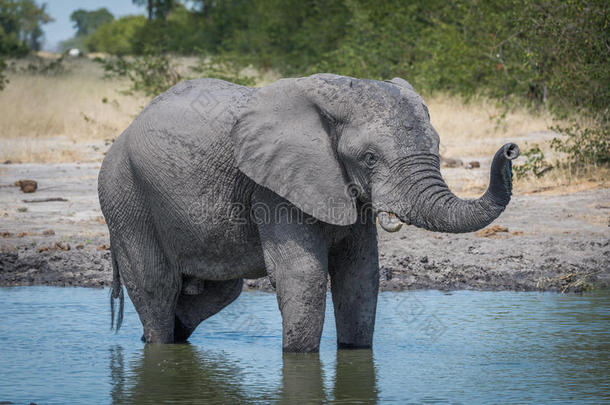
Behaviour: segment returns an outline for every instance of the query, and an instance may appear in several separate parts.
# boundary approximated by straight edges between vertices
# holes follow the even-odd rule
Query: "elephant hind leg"
[[[181,289],[181,281],[177,274],[167,263],[159,247],[151,243],[143,243],[141,238],[137,246],[133,243],[122,243],[117,246],[119,267],[122,280],[142,323],[144,331],[143,340],[147,343],[174,343],[174,323],[176,303]]]
[[[116,281],[120,280],[125,287],[143,325],[145,341],[151,343],[173,343],[175,307],[181,288],[182,282],[179,271],[168,260],[158,237],[161,233],[155,227],[147,192],[142,186],[142,182],[134,176],[127,153],[128,148],[124,147],[125,137],[121,136],[111,150],[100,171],[98,187],[101,207],[109,229]]]
[[[118,270],[122,281],[137,312],[142,323],[144,331],[144,340],[148,343],[173,343],[175,308],[182,284],[179,272],[168,261],[156,237],[156,233],[150,221],[145,219],[150,217],[144,215],[138,218],[123,221],[124,225],[119,229],[111,229],[112,249],[117,261]]]
[[[224,281],[205,281],[202,293],[195,295],[181,293],[176,306],[174,326],[174,338],[175,342],[185,342],[190,336],[201,322],[215,314],[234,301],[241,294],[243,283],[243,279],[235,279]]]

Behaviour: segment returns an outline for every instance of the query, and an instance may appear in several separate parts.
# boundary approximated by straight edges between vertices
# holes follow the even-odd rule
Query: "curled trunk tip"
[[[514,160],[515,159],[519,156],[520,152],[518,145],[514,143],[506,143],[501,149],[506,159],[510,160]]]

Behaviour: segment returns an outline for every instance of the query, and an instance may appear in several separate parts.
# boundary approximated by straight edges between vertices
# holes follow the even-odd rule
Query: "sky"
[[[45,33],[45,41],[43,49],[49,51],[55,51],[59,43],[63,40],[73,37],[75,32],[72,22],[70,20],[70,14],[75,10],[81,8],[87,10],[95,10],[102,7],[106,7],[115,17],[115,18],[130,14],[145,14],[145,8],[136,6],[129,0],[36,0],[37,4],[47,3],[47,13],[56,21],[43,25],[43,29]]]

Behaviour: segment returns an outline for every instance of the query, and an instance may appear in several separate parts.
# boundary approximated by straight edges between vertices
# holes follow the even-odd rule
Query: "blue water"
[[[610,293],[603,292],[580,295],[561,295],[552,293],[464,292],[445,293],[428,291],[380,294],[373,350],[336,351],[332,306],[328,301],[326,322],[319,355],[283,355],[281,348],[281,321],[274,294],[246,292],[233,304],[200,326],[187,345],[145,345],[140,342],[141,326],[133,307],[127,301],[124,326],[117,335],[109,330],[108,290],[78,288],[18,287],[0,289],[0,401],[73,404],[78,403],[299,403],[505,403],[509,402],[564,403],[598,403],[610,401]]]

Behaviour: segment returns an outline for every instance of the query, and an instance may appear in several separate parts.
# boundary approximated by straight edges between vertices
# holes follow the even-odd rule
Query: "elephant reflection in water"
[[[338,350],[337,357],[334,385],[332,393],[332,401],[327,396],[324,389],[322,368],[318,354],[307,354],[285,353],[283,357],[282,380],[282,388],[279,402],[283,404],[308,404],[333,402],[344,403],[375,404],[377,399],[376,374],[371,350]]]
[[[257,403],[302,404],[335,402],[372,404],[377,403],[376,374],[371,350],[338,351],[334,384],[331,395],[327,395],[324,386],[322,365],[318,354],[283,354],[282,385],[279,392],[259,390],[255,393],[246,392],[247,388],[241,385],[244,375],[240,368],[221,356],[212,357],[207,353],[199,351],[193,345],[145,345],[143,355],[126,371],[122,346],[115,346],[110,349],[110,374],[112,385],[111,397],[114,404],[203,403],[225,403],[234,404]]]
[[[119,346],[115,346],[110,349],[110,374],[113,387],[111,395],[113,404],[155,404],[171,402],[176,403],[221,403],[238,404],[248,402],[239,385],[240,370],[221,357],[215,358],[208,356],[189,344],[182,345],[146,345],[141,356],[133,361],[129,368],[125,368],[123,349]]]

